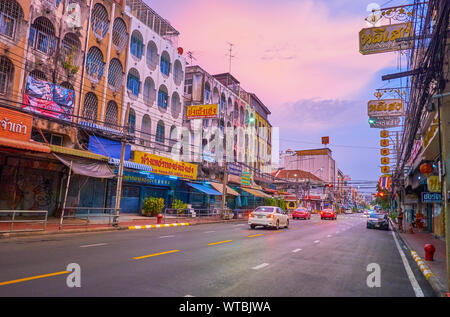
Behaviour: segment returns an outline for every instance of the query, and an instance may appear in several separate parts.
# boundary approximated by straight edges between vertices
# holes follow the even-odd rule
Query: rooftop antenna
[[[188,51],[187,53],[187,57],[191,60],[190,61],[189,65],[193,65],[193,60],[197,60],[196,59],[193,55],[193,52],[192,51]]]
[[[232,58],[237,57],[233,55],[232,56],[232,52],[234,44],[229,42],[226,43],[228,43],[230,47],[229,48],[229,54],[225,55],[229,57],[229,72],[231,75],[231,68],[232,62]]]

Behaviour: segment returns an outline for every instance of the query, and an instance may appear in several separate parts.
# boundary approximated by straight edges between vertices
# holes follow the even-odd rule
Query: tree
[[[378,205],[383,209],[390,209],[391,207],[391,196],[389,191],[385,189],[381,189],[379,186],[379,184],[377,184],[377,193],[374,201],[373,202],[374,205]]]

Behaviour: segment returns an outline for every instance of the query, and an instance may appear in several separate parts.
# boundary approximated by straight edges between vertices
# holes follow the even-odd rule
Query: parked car
[[[352,214],[353,213],[351,209],[345,209],[344,212],[346,214]]]
[[[248,223],[253,230],[257,226],[262,226],[266,228],[270,227],[278,229],[282,226],[283,227],[288,228],[289,224],[289,219],[288,214],[278,207],[270,206],[262,206],[258,207],[248,215]]]
[[[321,219],[330,219],[335,220],[337,219],[337,215],[335,211],[332,209],[323,209],[320,213]]]
[[[389,230],[389,224],[388,215],[387,215],[383,213],[372,213],[369,218],[368,218],[366,227],[369,229],[378,229]]]
[[[370,212],[371,211],[368,210],[364,211],[363,216],[365,217],[369,217],[370,216]]]
[[[305,208],[296,208],[292,213],[292,218],[295,219],[311,219],[311,212]]]

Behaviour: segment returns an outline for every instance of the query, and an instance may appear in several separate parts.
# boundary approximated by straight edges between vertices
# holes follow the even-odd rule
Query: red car
[[[320,214],[322,220],[325,219],[330,219],[335,220],[337,219],[337,215],[335,211],[332,210],[334,209],[325,209],[321,211]]]
[[[311,217],[311,213],[305,208],[296,208],[292,213],[292,218],[295,219],[310,219]]]

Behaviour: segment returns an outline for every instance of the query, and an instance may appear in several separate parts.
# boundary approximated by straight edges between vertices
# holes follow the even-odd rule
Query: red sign
[[[329,136],[325,137],[322,137],[322,144],[329,144]]]

